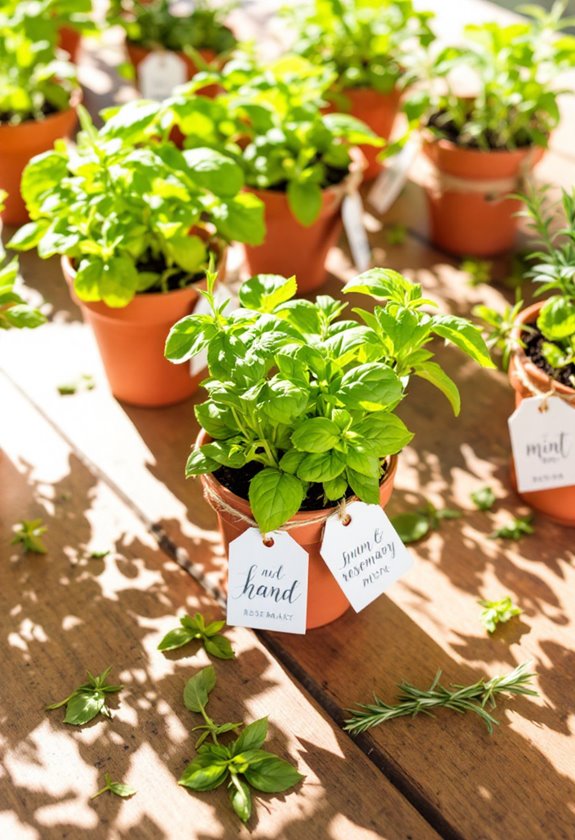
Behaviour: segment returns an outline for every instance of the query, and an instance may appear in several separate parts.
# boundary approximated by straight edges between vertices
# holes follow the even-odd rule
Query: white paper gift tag
[[[331,516],[326,522],[321,550],[321,555],[356,612],[360,611],[378,597],[413,565],[413,559],[402,542],[386,514],[380,506],[357,501],[348,504],[346,510],[350,520],[345,526],[337,513]]]
[[[178,55],[171,51],[164,50],[151,52],[138,66],[138,85],[143,98],[152,100],[161,101],[171,95],[175,87],[184,84],[187,80],[187,68],[185,63]]]
[[[575,410],[559,397],[531,397],[523,400],[508,421],[518,489],[520,493],[575,485]]]
[[[344,197],[342,205],[342,217],[347,239],[349,244],[355,266],[359,272],[365,271],[371,266],[371,250],[363,219],[363,204],[359,193],[355,192]]]
[[[227,619],[229,625],[302,634],[306,631],[308,572],[308,554],[286,531],[275,531],[266,536],[266,540],[274,543],[266,545],[258,528],[249,528],[229,544]]]

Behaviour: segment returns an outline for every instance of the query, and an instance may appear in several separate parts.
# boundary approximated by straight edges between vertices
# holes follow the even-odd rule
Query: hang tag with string
[[[155,50],[143,59],[137,69],[138,85],[143,98],[152,100],[161,101],[171,96],[174,88],[187,82],[187,68],[185,62],[175,52],[167,50]]]
[[[537,396],[523,399],[508,421],[518,489],[519,493],[575,485],[575,410],[558,396]]]
[[[356,612],[361,611],[384,592],[411,568],[413,560],[383,509],[378,505],[355,501],[347,505],[343,514],[339,511],[329,517],[326,523],[320,553],[340,587]]]
[[[257,528],[251,527],[229,544],[227,619],[228,625],[300,634],[306,633],[306,623],[309,555],[286,531],[273,531],[264,538]]]

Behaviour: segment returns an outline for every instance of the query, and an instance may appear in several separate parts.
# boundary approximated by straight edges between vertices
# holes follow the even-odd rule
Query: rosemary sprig
[[[530,695],[538,697],[538,692],[527,685],[536,674],[529,672],[530,662],[525,662],[507,674],[487,680],[481,679],[475,683],[467,686],[452,683],[448,689],[440,684],[441,671],[438,671],[429,689],[423,690],[404,682],[399,685],[400,694],[396,705],[388,705],[375,695],[373,704],[358,704],[358,709],[349,709],[353,716],[345,721],[344,729],[354,734],[358,734],[384,722],[398,717],[413,716],[421,713],[433,716],[433,710],[443,707],[460,713],[473,712],[483,719],[490,735],[498,722],[486,709],[496,707],[495,697],[500,694]]]

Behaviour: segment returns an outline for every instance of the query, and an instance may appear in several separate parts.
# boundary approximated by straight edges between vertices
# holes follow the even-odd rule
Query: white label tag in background
[[[308,553],[285,531],[271,532],[266,538],[273,540],[273,545],[266,545],[259,530],[255,528],[249,528],[229,544],[227,623],[230,625],[292,633],[305,634],[306,628],[308,575]]]
[[[388,589],[390,585],[409,570],[413,563],[413,559],[402,542],[381,506],[357,502],[350,503],[345,509],[351,520],[345,526],[337,513],[333,515],[326,522],[321,550],[321,555],[355,611],[359,612]]]
[[[171,96],[174,88],[185,83],[187,79],[187,68],[185,62],[173,51],[153,51],[138,65],[138,84],[143,98],[160,101]]]
[[[559,397],[531,397],[523,400],[508,421],[518,489],[520,493],[575,485],[575,410]],[[546,410],[540,411],[541,404],[546,402]]]

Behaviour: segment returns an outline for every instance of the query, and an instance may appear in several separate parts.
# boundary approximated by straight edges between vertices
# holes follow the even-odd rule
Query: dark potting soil
[[[341,183],[349,174],[349,169],[340,169],[332,167],[326,165],[325,170],[325,181],[320,185],[323,190]],[[273,185],[268,189],[275,191],[282,192],[286,192],[288,187],[289,181],[283,181]]]
[[[249,485],[252,478],[264,468],[262,464],[255,462],[250,462],[240,469],[236,469],[223,466],[213,473],[214,477],[226,488],[245,500],[249,499]],[[308,492],[300,508],[303,512],[323,510],[338,503],[332,501],[324,502],[324,496],[322,484],[314,483],[309,486]],[[349,485],[344,496],[348,498],[354,494]]]
[[[480,146],[475,138],[462,136],[460,135],[459,130],[453,120],[446,119],[446,111],[439,111],[430,116],[427,123],[428,127],[433,128],[435,132],[439,132],[443,138],[452,142],[459,147],[476,150],[486,150]],[[510,151],[509,147],[499,144],[496,137],[493,133],[488,132],[484,135],[490,151]],[[515,144],[515,148],[524,148],[530,145],[529,139],[525,138],[524,142],[516,138]]]
[[[29,122],[42,120],[43,119],[59,112],[59,109],[47,102],[46,102],[40,111],[36,113],[31,113],[25,116],[11,112],[0,112],[0,125],[20,125]]]
[[[545,340],[537,326],[532,323],[530,332],[523,334],[522,339],[524,346],[524,352],[537,368],[541,370],[555,381],[568,387],[574,388],[575,374],[575,364],[571,364],[559,369],[553,368],[545,359],[542,353],[542,345]]]
[[[187,287],[200,280],[204,277],[204,272],[199,272],[193,275],[181,270],[168,277],[168,291],[178,290]],[[167,268],[164,261],[160,258],[155,258],[151,255],[148,255],[138,263],[137,268],[138,272],[151,272],[161,275]],[[162,292],[164,291],[160,284],[157,284],[138,294],[148,294]]]

